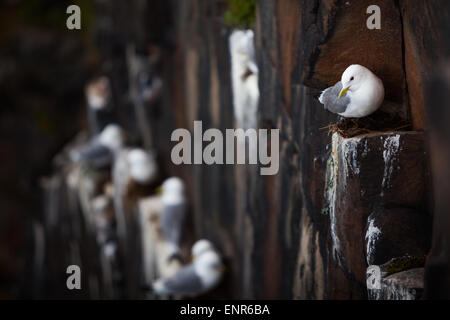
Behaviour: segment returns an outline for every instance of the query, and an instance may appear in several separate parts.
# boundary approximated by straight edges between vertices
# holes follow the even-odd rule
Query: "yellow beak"
[[[342,96],[344,96],[349,89],[351,87],[346,87],[348,88],[343,88],[340,92],[338,96],[338,99],[342,98]]]
[[[160,186],[155,189],[155,190],[158,195],[162,195],[163,191],[162,193],[162,186]]]

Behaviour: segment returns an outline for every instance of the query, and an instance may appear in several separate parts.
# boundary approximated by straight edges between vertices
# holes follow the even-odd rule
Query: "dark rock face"
[[[377,133],[349,138],[342,138],[336,132],[333,136],[332,152],[328,167],[325,197],[326,203],[325,210],[329,215],[330,220],[329,275],[330,296],[343,299],[347,297],[360,298],[365,296],[366,252],[365,241],[366,233],[366,225],[370,212],[374,210],[376,206],[390,205],[407,206],[419,208],[426,203],[426,195],[429,191],[425,184],[427,173],[427,169],[423,147],[423,133],[411,132],[398,132],[396,133]],[[375,230],[373,225],[370,231],[377,240],[379,230]]]
[[[449,196],[450,188],[450,171],[448,165],[450,158],[450,132],[448,124],[450,117],[448,110],[442,103],[442,101],[448,101],[450,89],[450,59],[442,64],[440,69],[436,69],[435,76],[427,87],[427,100],[430,108],[427,109],[428,123],[431,132],[429,140],[432,158],[432,165],[435,209],[434,214],[432,248],[426,265],[425,278],[425,292],[424,297],[428,299],[450,299],[450,256],[448,252],[448,247],[450,243],[450,219],[448,213],[450,209],[450,200]],[[450,57],[450,52],[447,48],[447,57]]]
[[[402,63],[402,29],[400,12],[393,1],[389,0],[365,1],[310,1],[311,4],[302,3],[302,14],[315,20],[310,24],[306,20],[304,31],[300,38],[303,43],[308,42],[304,47],[304,59],[301,67],[304,84],[313,87],[323,87],[332,85],[339,80],[343,71],[351,64],[361,64],[369,68],[383,80],[386,91],[386,99],[399,103],[403,101],[405,85],[404,74]],[[367,30],[366,21],[369,16],[365,10],[371,5],[379,5],[381,12],[381,30]],[[405,105],[402,112],[406,112]]]
[[[400,4],[402,15],[404,30],[404,39],[405,55],[404,59],[410,107],[411,119],[415,130],[423,129],[425,125],[425,111],[428,107],[424,97],[424,93],[425,84],[431,80],[431,77],[436,65],[441,58],[446,46],[448,44],[449,32],[445,29],[449,16],[449,6],[448,2],[444,0],[436,1],[421,1],[413,2],[405,0],[401,0]]]
[[[431,232],[430,227],[430,218],[424,213],[416,210],[401,208],[379,209],[370,214],[367,224],[365,236],[366,260],[368,265],[379,265],[384,263],[393,258],[405,255],[422,256],[426,255],[429,249]]]
[[[28,292],[21,296],[25,298],[39,297],[39,288],[29,275],[22,277],[25,268],[30,268],[29,260],[24,258],[33,248],[33,227],[40,218],[40,192],[38,181],[41,174],[50,168],[50,158],[76,131],[82,123],[83,86],[89,75],[89,60],[86,54],[86,48],[78,35],[64,33],[65,26],[54,29],[32,24],[27,18],[20,15],[16,7],[17,3],[1,2],[0,7],[0,62],[0,119],[0,147],[2,155],[2,165],[0,171],[0,183],[3,187],[0,196],[0,297],[5,298],[17,297],[17,292]],[[46,8],[54,8],[61,4],[51,3]],[[32,12],[37,16],[46,12]],[[29,3],[21,3],[24,7]]]

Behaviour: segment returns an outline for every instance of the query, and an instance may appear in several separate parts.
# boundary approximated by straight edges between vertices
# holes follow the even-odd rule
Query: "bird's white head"
[[[113,150],[116,151],[123,147],[123,146],[125,142],[125,134],[123,130],[119,125],[115,124],[108,124],[102,131],[99,136],[99,142]]]
[[[106,210],[110,202],[110,198],[109,198],[105,195],[101,195],[96,197],[91,200],[91,204],[93,212],[100,212]]]
[[[230,44],[230,48],[233,61],[243,65],[245,65],[250,61],[254,61],[254,47],[253,42],[254,38],[254,34],[252,30],[235,30],[231,35],[229,40]]]
[[[153,181],[157,174],[157,167],[153,156],[144,150],[139,148],[136,148],[129,151],[127,155],[127,159],[130,167],[130,174],[134,181],[138,182],[137,183],[145,185]]]
[[[357,64],[353,64],[348,67],[343,73],[341,78],[341,82],[343,86],[341,91],[339,94],[338,98],[344,96],[347,91],[353,92],[359,89],[364,83],[367,78],[372,74],[370,70],[363,66]]]
[[[213,250],[209,250],[201,254],[194,262],[194,266],[205,288],[211,289],[218,284],[225,270],[220,257],[218,253]]]
[[[196,241],[192,247],[191,252],[193,259],[195,260],[201,255],[206,252],[210,251],[214,251],[214,247],[212,243],[208,240],[206,239],[203,239]]]
[[[162,201],[167,204],[169,203],[173,204],[178,203],[184,201],[184,183],[180,178],[176,177],[170,177],[164,181],[161,187],[162,195]]]

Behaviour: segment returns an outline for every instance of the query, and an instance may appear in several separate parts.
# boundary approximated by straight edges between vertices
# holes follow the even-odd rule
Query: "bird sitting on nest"
[[[318,99],[324,106],[328,110],[345,118],[360,118],[368,116],[377,110],[382,104],[384,97],[384,87],[382,81],[373,73],[367,68],[357,64],[353,64],[346,69],[342,75],[341,80],[331,87],[324,90]]]
[[[220,282],[223,276],[225,269],[220,255],[210,241],[203,239],[197,241],[192,248],[193,262],[179,269],[172,277],[159,279],[153,283],[153,291],[158,295],[166,296],[189,297],[197,297],[215,288]]]
[[[116,205],[120,207],[125,206],[123,209],[134,207],[136,201],[153,193],[158,181],[159,171],[155,152],[138,148],[123,148],[116,156],[112,171],[112,178],[114,186],[114,197]]]

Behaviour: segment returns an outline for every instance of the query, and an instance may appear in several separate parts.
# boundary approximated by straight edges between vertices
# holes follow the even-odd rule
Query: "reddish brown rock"
[[[309,48],[305,45],[305,52],[303,64],[307,65],[303,71],[303,81],[305,85],[321,88],[332,85],[340,79],[344,70],[351,64],[361,64],[369,68],[383,80],[386,93],[386,99],[399,103],[403,101],[405,87],[402,52],[402,30],[400,13],[393,0],[364,1],[328,1],[316,4],[315,11],[317,22],[316,26],[305,25],[302,41],[310,41],[310,37],[318,37],[317,46]],[[369,14],[365,12],[370,5],[378,5],[381,10],[381,29],[368,30],[366,23]],[[400,106],[405,115],[407,108]]]
[[[366,259],[368,265],[379,265],[384,263],[393,258],[406,255],[419,256],[423,256],[427,254],[429,249],[431,234],[430,224],[431,218],[427,213],[407,208],[397,207],[392,208],[380,208],[371,213],[367,222],[365,237]]]
[[[427,175],[427,169],[423,144],[423,134],[415,132],[396,132],[365,135],[345,139],[334,133],[333,138],[332,157],[330,158],[327,176],[326,197],[328,204],[326,208],[330,218],[330,256],[329,275],[330,297],[344,299],[351,298],[358,299],[365,298],[365,281],[366,265],[364,239],[367,218],[376,205],[395,205],[421,208],[426,202],[427,187],[425,183]]]

